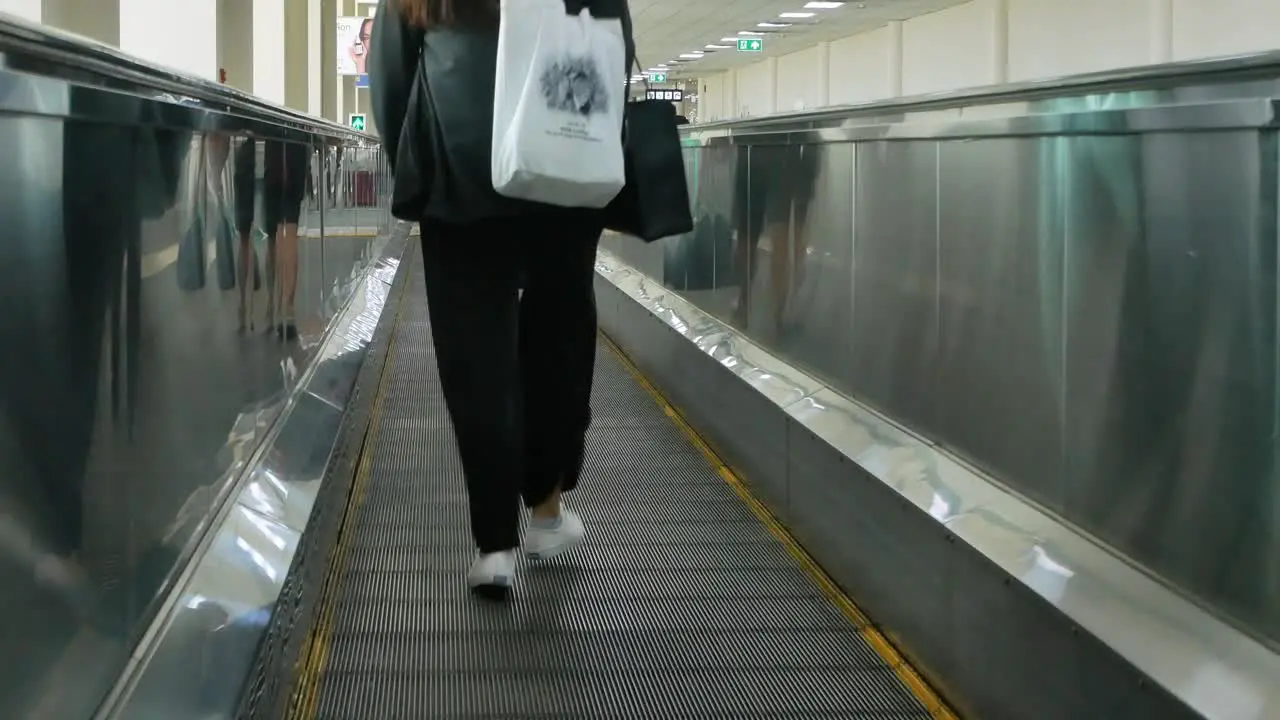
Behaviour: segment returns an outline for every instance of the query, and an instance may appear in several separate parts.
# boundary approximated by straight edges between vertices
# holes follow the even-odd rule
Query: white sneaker
[[[486,599],[505,600],[512,588],[515,571],[515,552],[509,550],[500,552],[478,555],[472,564],[467,576],[468,584],[472,591]]]
[[[526,554],[531,560],[549,560],[581,544],[585,537],[585,527],[580,517],[568,508],[562,508],[560,517],[553,521],[530,518],[526,529],[523,545]]]

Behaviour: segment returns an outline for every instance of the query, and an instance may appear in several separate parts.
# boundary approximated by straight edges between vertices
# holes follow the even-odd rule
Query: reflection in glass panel
[[[322,333],[332,313],[321,310],[330,278],[346,277],[368,265],[369,239],[326,237],[327,212],[341,212],[337,155],[296,134],[289,140],[173,127],[154,101],[80,88],[65,91],[76,117],[107,115],[98,121],[0,114],[1,203],[6,227],[0,269],[6,292],[0,300],[0,384],[0,611],[5,627],[0,653],[0,717],[89,717],[115,680],[201,528],[214,512],[266,434],[311,355],[307,344]],[[371,234],[389,228],[383,198],[375,191],[366,226]],[[370,173],[385,172],[377,151],[370,148]],[[7,96],[21,90],[22,79],[5,75]],[[118,117],[143,118],[143,125],[120,125]],[[332,294],[334,308],[348,297]],[[275,132],[265,123],[254,132]]]

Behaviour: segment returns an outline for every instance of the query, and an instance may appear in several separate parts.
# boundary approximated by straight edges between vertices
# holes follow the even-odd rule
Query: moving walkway
[[[1280,717],[1273,484],[1278,311],[1275,91],[1280,55],[1261,55],[682,128],[696,231],[649,245],[606,235],[595,267],[601,329],[586,477],[574,500],[590,524],[590,542],[544,567],[523,566],[513,603],[472,602],[462,577],[471,556],[460,475],[435,374],[416,238],[388,213],[389,172],[378,139],[38,28],[0,21],[4,244],[0,416],[0,545],[0,716],[18,718],[949,718],[1068,720]],[[272,235],[263,184],[237,157],[249,142],[307,150],[297,240]],[[770,216],[803,206],[806,224]],[[283,276],[297,276],[297,293],[283,298]]]
[[[387,306],[396,319],[337,553],[312,638],[296,717],[335,718],[593,718],[920,717],[941,716],[938,700],[815,564],[606,339],[599,348],[585,476],[571,501],[590,523],[587,545],[544,566],[522,566],[514,600],[504,607],[475,601],[462,580],[474,552],[467,527],[465,488],[435,370],[419,254],[411,248],[403,291]]]

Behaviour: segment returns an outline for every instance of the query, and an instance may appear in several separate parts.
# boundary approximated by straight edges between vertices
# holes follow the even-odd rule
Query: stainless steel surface
[[[733,236],[719,243],[703,230],[647,248],[616,238],[605,246],[659,278],[697,304],[850,395],[934,439],[1270,643],[1280,643],[1280,588],[1274,568],[1280,558],[1280,522],[1273,511],[1276,415],[1277,148],[1275,130],[1253,128],[1210,132],[1177,128],[1152,132],[1131,126],[1109,107],[1137,100],[1101,95],[1060,101],[1075,117],[1052,135],[776,144],[785,134],[743,135],[733,145],[701,144],[695,134],[687,140],[695,218],[727,217]],[[818,155],[816,180],[805,191],[785,159],[803,149]],[[715,264],[716,282],[689,286],[699,256],[733,253],[730,265]],[[1238,102],[1273,105],[1268,95],[1217,103],[1229,116]],[[928,120],[908,112],[897,119],[903,127]],[[1280,90],[1258,79],[1251,90]],[[977,117],[983,106],[956,111]]]
[[[271,632],[290,625],[292,610],[304,598],[286,588],[287,576],[298,571],[303,545],[316,543],[318,514],[333,515],[334,505],[343,503],[350,485],[331,479],[335,444],[342,442],[342,421],[379,321],[390,327],[395,317],[382,318],[389,299],[390,283],[370,272],[360,279],[349,302],[332,324],[317,360],[299,382],[299,389],[281,411],[281,417],[255,455],[225,514],[218,517],[211,537],[194,562],[159,621],[156,641],[140,645],[131,656],[132,665],[115,697],[98,712],[101,718],[196,717],[239,717],[237,703],[273,678],[256,677],[255,672],[284,673],[284,668],[261,666],[263,654],[281,643]],[[387,249],[382,262],[398,265],[406,228],[402,228]]]
[[[1068,720],[1084,717],[1269,719],[1280,715],[1280,659],[1270,649],[1059,518],[1005,488],[937,442],[909,430],[847,394],[831,379],[819,379],[699,308],[697,299],[669,290],[605,249],[596,261],[601,324],[681,406],[753,482],[770,492],[772,508],[885,631],[900,642],[968,716],[1000,719],[1029,717]],[[734,426],[742,405],[788,418],[782,435],[745,437],[721,429]],[[779,479],[756,459],[773,453],[784,456],[785,474]]]
[[[419,255],[416,251],[384,378],[382,411],[368,432],[369,478],[354,519],[345,571],[335,587],[333,625],[319,687],[317,718],[380,718],[568,717],[649,718],[696,714],[707,718],[930,716],[844,614],[831,602],[607,348],[600,348],[592,399],[593,417],[582,484],[569,499],[590,524],[590,542],[542,567],[521,566],[516,601],[505,608],[474,602],[461,579],[474,555],[468,532],[465,488],[436,372]]]
[[[684,137],[692,200],[701,229],[651,246],[611,237],[603,246],[689,302],[845,395],[885,414],[1070,524],[1272,649],[1280,647],[1280,521],[1275,511],[1277,413],[1277,214],[1280,210],[1275,112],[1280,72],[1272,57],[1211,64],[1209,75],[1176,69],[1030,88],[689,128]],[[819,156],[811,183],[792,169],[801,151]],[[672,358],[654,330],[646,330],[655,364]],[[645,292],[670,315],[673,295],[647,283]],[[797,499],[796,488],[764,480],[769,492]],[[707,229],[717,214],[729,222],[727,239]],[[706,329],[721,342],[735,342],[721,330]],[[690,370],[709,388],[719,381]],[[640,317],[618,309],[631,325]],[[732,263],[706,261],[732,254]]]
[[[382,252],[390,220],[385,208],[386,171],[378,147],[363,135],[140,64],[116,53],[22,25],[0,23],[0,165],[0,214],[6,226],[0,246],[0,276],[6,289],[0,306],[0,429],[0,608],[6,640],[0,644],[0,717],[84,718],[103,700],[181,579],[184,567],[309,369],[315,367],[326,333]],[[265,212],[285,201],[301,202],[296,257],[287,239],[267,240]],[[355,195],[339,193],[330,203],[312,203],[307,195],[325,195],[356,168],[370,173],[372,206],[357,208]],[[266,148],[301,159],[289,168],[291,199],[264,172]],[[295,270],[295,335],[270,332],[268,319],[285,319],[285,283]],[[236,536],[241,567],[275,537],[265,532]],[[236,198],[251,200],[253,219],[249,245],[237,238]],[[247,162],[241,148],[251,135],[260,150],[248,185],[236,178]],[[320,156],[335,156],[342,148],[344,171],[319,173]],[[237,262],[255,254],[257,271],[242,276]]]

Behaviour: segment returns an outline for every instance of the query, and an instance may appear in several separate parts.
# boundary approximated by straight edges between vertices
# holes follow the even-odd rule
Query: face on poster
[[[367,71],[370,38],[374,21],[374,17],[341,17],[337,19],[338,74],[346,76],[357,75],[364,75]]]

